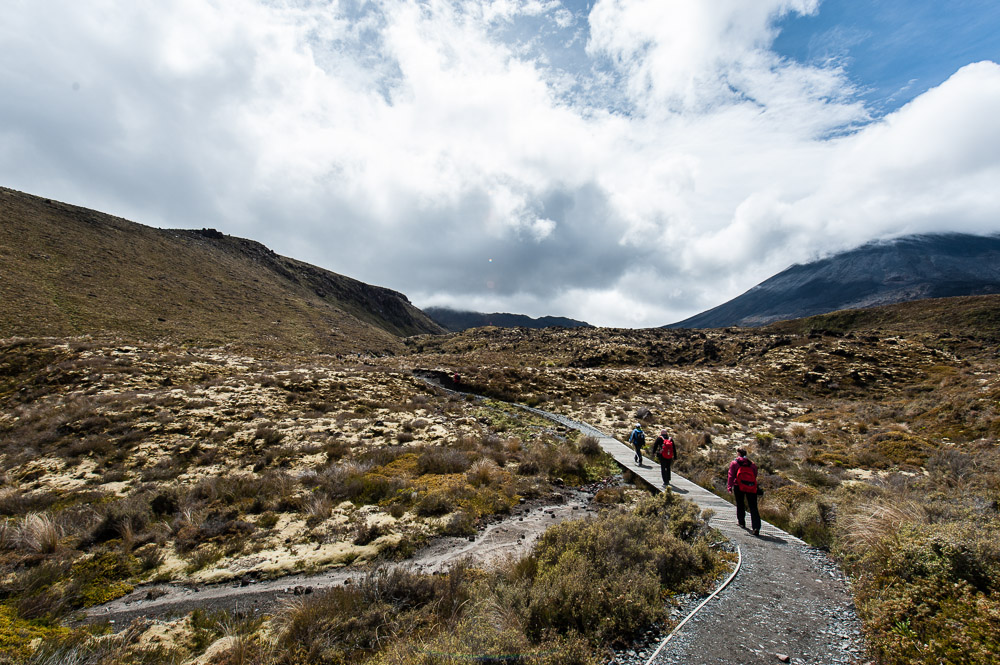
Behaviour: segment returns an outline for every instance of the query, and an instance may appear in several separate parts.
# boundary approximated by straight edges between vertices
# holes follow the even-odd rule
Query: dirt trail
[[[122,626],[137,618],[159,619],[183,615],[195,609],[263,612],[272,610],[284,599],[347,583],[366,574],[371,566],[339,567],[316,575],[296,575],[258,582],[243,580],[228,584],[193,586],[174,584],[142,585],[126,596],[106,604],[87,609],[87,621],[109,621]],[[477,563],[487,565],[507,556],[518,556],[527,552],[541,533],[552,524],[584,516],[591,512],[590,501],[591,495],[583,491],[566,489],[546,499],[516,507],[509,517],[488,525],[473,538],[440,537],[433,540],[407,561],[396,564],[422,573],[439,573],[458,560],[467,558]]]

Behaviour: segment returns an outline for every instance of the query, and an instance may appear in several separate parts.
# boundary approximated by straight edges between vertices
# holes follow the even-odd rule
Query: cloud
[[[560,0],[340,2],[336,0],[135,2],[42,0],[17,4],[0,27],[0,120],[0,178],[3,184],[163,226],[210,227],[259,240],[281,252],[363,280],[399,289],[419,304],[569,316],[604,325],[659,326],[720,303],[790,264],[870,239],[919,230],[996,231],[999,97],[995,63],[972,64],[893,114],[874,120],[858,100],[854,85],[835,64],[808,65],[781,58],[771,50],[778,18],[823,10],[812,0],[698,3],[657,0],[601,0],[588,12]]]
[[[787,224],[798,224],[812,230],[812,241],[843,249],[876,237],[939,231],[986,233],[997,232],[1000,194],[992,184],[1000,179],[1000,65],[982,61],[962,68],[940,86],[933,88],[890,115],[856,133],[831,142],[828,164],[813,193],[786,203]]]

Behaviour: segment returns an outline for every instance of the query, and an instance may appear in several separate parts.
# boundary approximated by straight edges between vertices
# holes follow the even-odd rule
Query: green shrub
[[[539,639],[548,629],[564,635],[574,632],[587,635],[594,643],[623,641],[635,632],[663,618],[664,607],[660,599],[661,589],[680,590],[697,583],[717,565],[715,557],[704,544],[696,546],[680,537],[692,538],[705,529],[693,504],[681,503],[670,492],[642,501],[633,511],[609,511],[596,518],[562,523],[549,529],[539,540],[534,550],[535,570],[523,600],[526,624],[534,637]]]
[[[937,447],[926,440],[904,432],[894,431],[875,435],[870,440],[870,446],[877,454],[886,458],[895,464],[919,467],[923,466],[931,454],[936,451]]]
[[[140,570],[140,564],[136,557],[117,550],[113,551],[104,550],[76,562],[70,570],[71,585],[67,594],[73,607],[88,607],[104,603],[129,593],[133,588],[127,581]]]
[[[413,616],[414,610],[431,602],[435,595],[435,582],[432,578],[396,569],[389,571],[377,569],[356,585],[334,588],[299,597],[288,605],[276,618],[276,641],[280,663],[302,663],[343,664],[362,661],[382,644],[384,634],[395,634],[401,637],[420,627],[424,622]]]
[[[66,633],[67,629],[60,627],[53,627],[50,622],[31,620],[19,616],[13,607],[5,604],[0,606],[0,662],[8,662],[13,663],[26,662],[33,649],[32,642],[39,639],[56,638]]]
[[[416,505],[415,510],[418,515],[424,517],[436,516],[446,514],[454,510],[455,504],[452,496],[447,491],[432,491],[422,496]]]
[[[902,524],[895,532],[884,534],[881,547],[858,548],[847,552],[848,569],[853,575],[859,611],[866,624],[871,644],[881,660],[889,665],[955,663],[982,665],[994,662],[1000,646],[1000,546],[994,536],[1000,524],[994,516],[987,524]]]
[[[529,634],[537,640],[548,630],[564,633],[574,632],[589,634],[595,643],[624,641],[637,630],[663,618],[663,607],[659,597],[660,587],[652,562],[647,561],[621,568],[619,560],[612,566],[603,565],[586,552],[569,549],[559,553],[558,557],[542,565],[529,591],[527,611]]]

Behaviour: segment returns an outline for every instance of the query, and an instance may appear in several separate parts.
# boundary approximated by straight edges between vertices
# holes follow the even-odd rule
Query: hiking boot
[[[760,529],[758,528],[754,529],[753,528],[752,534],[755,536],[759,536],[760,532]]]
[[[747,528],[745,523],[741,522],[738,523],[738,524],[740,528],[746,529]]]

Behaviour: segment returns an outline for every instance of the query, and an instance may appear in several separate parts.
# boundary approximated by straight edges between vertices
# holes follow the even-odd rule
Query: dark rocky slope
[[[566,328],[593,327],[588,323],[564,317],[547,316],[534,318],[525,315],[504,313],[484,313],[454,310],[449,308],[435,307],[428,307],[423,310],[431,318],[449,331],[458,332],[468,329],[486,326],[492,326],[508,328],[525,328],[538,329],[550,327],[562,327]]]
[[[731,326],[758,326],[781,320],[800,318],[839,310],[863,308],[923,299],[1000,293],[1000,237],[962,234],[935,234],[911,236],[885,242],[876,242],[811,263],[793,266],[756,286],[745,293],[717,307],[669,326],[675,328],[711,328]]]

